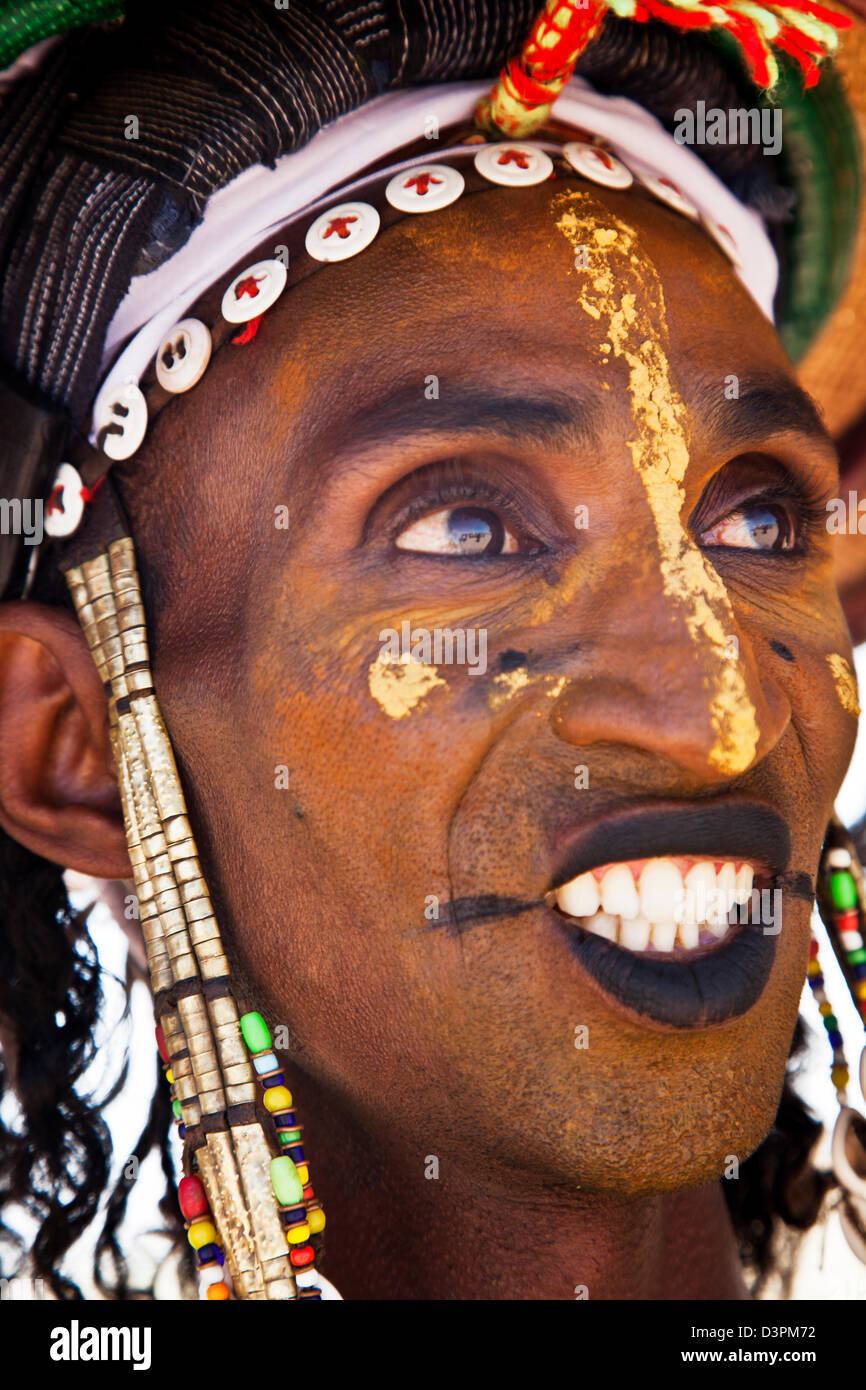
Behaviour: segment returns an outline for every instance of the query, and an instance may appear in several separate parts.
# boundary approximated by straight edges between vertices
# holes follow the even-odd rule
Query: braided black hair
[[[78,1287],[59,1271],[66,1252],[94,1217],[110,1180],[111,1140],[101,1112],[107,1098],[81,1095],[77,1086],[92,1056],[101,1000],[99,968],[85,916],[70,909],[60,868],[37,857],[0,832],[0,1030],[6,1061],[0,1064],[0,1098],[12,1086],[20,1106],[20,1118],[0,1131],[0,1211],[23,1206],[41,1223],[28,1266],[60,1299],[81,1297]],[[457,0],[453,11],[473,11],[471,33],[459,62],[438,59],[419,31],[435,6],[432,0],[417,0],[416,33],[398,5],[366,6],[367,18],[341,0],[325,0],[313,8],[316,26],[331,25],[331,45],[344,63],[360,97],[406,82],[489,75],[519,44],[537,9],[537,0],[509,0],[488,13],[481,0]],[[577,69],[600,89],[636,99],[672,130],[677,111],[695,108],[698,99],[724,108],[753,104],[755,93],[712,41],[655,24],[636,25],[610,15]],[[802,1230],[815,1222],[832,1179],[814,1169],[809,1158],[821,1128],[795,1094],[790,1075],[785,1086],[773,1131],[724,1190],[744,1261],[760,1285],[774,1268],[774,1235],[780,1223]],[[130,275],[148,269],[185,240],[208,188],[191,187],[203,173],[181,181],[168,161],[159,173],[160,198],[148,241],[126,263]],[[788,200],[774,164],[758,146],[708,146],[700,152],[741,199],[783,217]],[[96,1283],[106,1296],[131,1296],[118,1232],[135,1179],[122,1176],[108,1198],[104,1225],[96,1247]],[[165,1082],[160,1075],[146,1124],[133,1152],[135,1173],[151,1149],[158,1148],[167,1185],[160,1207],[167,1224],[181,1239],[168,1144],[171,1115]],[[129,14],[152,32],[170,26],[175,53],[184,27],[225,21],[239,27],[228,0],[203,7],[188,0],[132,5]],[[122,121],[111,121],[111,95],[91,119],[71,119],[63,137],[65,149],[88,155],[97,126],[102,156],[110,168],[124,169],[135,153],[122,139]],[[82,91],[97,66],[110,73],[112,45],[128,59],[131,39],[122,30],[69,41],[81,58]],[[219,56],[200,63],[195,80],[210,81],[225,113],[239,97]],[[34,598],[69,607],[68,597],[59,576],[42,572]],[[19,179],[2,239],[3,246],[26,221],[28,202]],[[146,97],[148,81],[172,84],[172,64],[158,61],[153,73],[138,71],[135,90]],[[250,98],[238,114],[246,135],[257,135]],[[276,23],[282,12],[261,4],[255,24]],[[70,92],[70,70],[58,61],[62,91]],[[795,1062],[804,1034],[799,1022],[791,1054]],[[388,18],[388,32],[372,21],[373,9]],[[31,143],[29,158],[37,159],[47,144]],[[269,160],[282,150],[274,147],[254,156]],[[289,131],[284,148],[299,143],[297,131]],[[126,86],[122,91],[123,111],[130,109]],[[303,47],[294,54],[295,65],[306,56]],[[83,396],[65,395],[68,406]],[[13,1234],[0,1221],[0,1236]],[[190,1271],[189,1249],[180,1241]]]

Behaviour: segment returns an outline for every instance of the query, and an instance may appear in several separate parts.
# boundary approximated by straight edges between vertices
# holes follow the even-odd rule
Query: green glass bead
[[[282,1155],[271,1160],[270,1167],[270,1173],[273,1189],[278,1202],[282,1206],[292,1206],[300,1204],[303,1199],[303,1185],[294,1163],[288,1155]]]
[[[295,1144],[301,1142],[301,1131],[298,1129],[281,1130],[278,1133],[279,1142],[283,1145]]]
[[[823,1022],[826,1030],[830,1031],[838,1029],[838,1021],[835,1015],[830,1014],[823,1017]]]
[[[856,965],[866,963],[866,948],[860,948],[850,953],[847,958],[850,965]]]
[[[254,1054],[270,1050],[272,1045],[269,1031],[261,1014],[257,1012],[250,1012],[243,1015],[240,1019],[240,1023],[243,1039],[250,1053]]]
[[[840,911],[849,910],[857,906],[857,894],[856,885],[852,875],[846,871],[837,871],[830,874],[830,894],[834,907]]]
[[[172,1111],[175,1119],[180,1120],[182,1117],[182,1111],[180,1101],[176,1099],[172,1103]]]

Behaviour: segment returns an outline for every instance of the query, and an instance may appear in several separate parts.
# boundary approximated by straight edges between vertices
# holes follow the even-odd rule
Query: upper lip
[[[790,833],[786,822],[778,811],[761,801],[744,798],[727,798],[699,803],[654,802],[614,812],[560,838],[558,864],[550,883],[551,891],[595,867],[616,862],[677,855],[748,861],[774,879],[786,871],[791,855]]]

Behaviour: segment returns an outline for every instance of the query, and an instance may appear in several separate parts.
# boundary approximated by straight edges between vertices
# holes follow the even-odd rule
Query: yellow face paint
[[[861,713],[858,700],[858,690],[856,677],[847,660],[839,654],[829,654],[826,659],[832,673],[837,696],[844,710],[856,717]]]
[[[549,674],[531,676],[525,667],[520,667],[512,671],[500,674],[493,679],[492,684],[496,689],[490,691],[487,698],[489,708],[494,711],[503,707],[515,696],[528,687],[542,684],[548,687],[544,693],[549,698],[556,698],[568,683],[568,677]]]
[[[716,736],[709,762],[721,772],[737,775],[752,764],[759,738],[755,709],[749,698],[742,673],[730,659],[727,639],[734,629],[733,612],[724,585],[691,538],[681,518],[685,497],[683,484],[689,460],[686,430],[686,409],[673,384],[664,346],[669,342],[662,288],[655,266],[638,250],[635,232],[580,189],[560,192],[552,199],[556,225],[573,249],[588,248],[588,267],[575,272],[581,281],[577,303],[603,329],[602,354],[622,357],[629,369],[628,387],[637,437],[627,443],[655,523],[664,591],[681,609],[688,631],[710,664],[710,720]]]
[[[407,653],[396,660],[380,656],[370,666],[368,672],[368,687],[372,696],[384,713],[393,719],[405,718],[436,687],[447,687],[447,682],[437,675],[437,667],[413,660],[411,654]]]

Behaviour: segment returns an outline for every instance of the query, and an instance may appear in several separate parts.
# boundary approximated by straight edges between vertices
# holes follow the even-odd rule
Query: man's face
[[[698,1186],[758,1145],[775,1113],[808,955],[810,905],[802,881],[814,876],[824,829],[857,728],[846,683],[848,636],[834,592],[824,502],[836,490],[833,449],[800,399],[778,340],[709,239],[683,219],[634,193],[603,193],[578,181],[488,192],[392,227],[357,259],[326,267],[281,299],[248,346],[224,348],[190,398],[172,405],[127,473],[130,514],[149,596],[156,685],[181,767],[219,915],[246,984],[243,1006],[258,1008],[297,1039],[296,1064],[340,1096],[367,1126],[471,1168],[538,1170],[553,1181],[631,1193]],[[631,925],[617,943],[556,909],[550,891],[577,874],[621,862],[638,886],[647,859],[663,856],[681,870],[747,862],[782,899],[767,932],[755,925],[655,952]],[[764,944],[740,955],[738,934]]]

